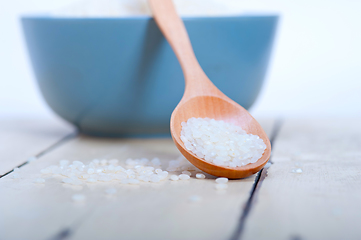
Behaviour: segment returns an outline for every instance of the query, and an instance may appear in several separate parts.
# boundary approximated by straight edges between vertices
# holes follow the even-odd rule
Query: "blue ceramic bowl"
[[[93,135],[112,136],[163,134],[169,133],[169,125],[171,113],[181,99],[184,89],[184,78],[179,64],[171,48],[160,32],[153,19],[149,17],[119,18],[69,18],[35,17],[22,17],[23,28],[34,71],[43,96],[51,108],[60,116],[74,125],[82,132]],[[262,86],[270,56],[278,18],[277,16],[237,16],[233,17],[211,17],[183,18],[198,60],[207,75],[221,91],[247,109],[253,104]]]

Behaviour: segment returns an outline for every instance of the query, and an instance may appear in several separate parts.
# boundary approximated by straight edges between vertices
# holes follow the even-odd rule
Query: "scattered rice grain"
[[[190,176],[186,174],[180,174],[179,177],[180,180],[186,180],[190,179]]]
[[[178,181],[179,179],[180,178],[176,175],[171,175],[170,178],[172,181]]]
[[[215,179],[216,183],[221,184],[226,184],[228,182],[228,178],[220,177],[221,178],[217,178],[216,181]]]
[[[206,176],[205,175],[201,173],[197,173],[196,176],[196,178],[201,179],[205,179]]]

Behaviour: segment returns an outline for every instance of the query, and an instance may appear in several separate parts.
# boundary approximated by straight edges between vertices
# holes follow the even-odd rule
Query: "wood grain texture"
[[[49,178],[45,174],[46,184],[33,184],[34,179],[41,176],[38,172],[43,168],[56,163],[62,159],[88,161],[94,158],[117,158],[124,161],[128,158],[147,157],[159,157],[166,167],[169,160],[178,157],[179,153],[170,138],[160,139],[105,139],[82,136],[62,145],[35,161],[21,168],[22,179],[12,179],[12,173],[0,179],[0,238],[9,240],[16,239],[49,239],[67,229],[72,233],[71,239],[224,239],[228,239],[233,232],[254,181],[254,176],[240,180],[230,182],[228,191],[219,192],[214,189],[214,179],[199,180],[193,178],[189,181],[175,182],[168,181],[157,184],[143,184],[139,187],[123,185],[116,182],[89,184],[79,187],[72,187],[61,183],[61,178]],[[71,201],[71,196],[77,193],[83,194],[88,198],[84,204],[76,204]],[[111,187],[117,188],[118,192],[114,197],[107,197],[103,191]],[[202,197],[201,203],[192,203],[187,199],[193,195],[198,195]],[[263,127],[269,132],[273,126],[273,121],[264,121]]]
[[[6,119],[0,120],[0,176],[6,173],[16,167],[25,162],[31,157],[35,156],[43,151],[67,135],[74,131],[72,127],[69,126],[65,123],[55,118],[50,120],[38,119],[20,120],[22,119]]]
[[[360,125],[361,119],[349,120],[341,120],[326,119],[322,120],[298,120],[286,121],[273,147],[273,163],[268,170],[267,176],[264,180],[260,188],[248,220],[245,227],[245,231],[242,239],[249,240],[275,239],[279,240],[286,239],[330,240],[337,239],[361,239],[361,230],[359,226],[361,219],[361,129]],[[291,171],[297,169],[302,169],[302,173],[298,174]]]
[[[173,140],[179,150],[189,161],[200,169],[210,174],[217,176],[226,177],[234,179],[247,177],[259,171],[267,162],[270,156],[271,150],[271,146],[267,135],[257,121],[244,108],[222,93],[208,78],[202,69],[196,58],[185,27],[181,19],[178,15],[171,0],[149,0],[149,1],[155,21],[172,48],[179,61],[183,71],[185,80],[185,92],[180,102],[172,113],[170,127]],[[199,158],[194,154],[186,149],[180,138],[181,130],[181,123],[193,117],[210,118],[225,121],[241,127],[249,134],[257,135],[263,140],[267,147],[262,157],[255,163],[249,164],[245,166],[234,168],[218,166],[203,159]]]

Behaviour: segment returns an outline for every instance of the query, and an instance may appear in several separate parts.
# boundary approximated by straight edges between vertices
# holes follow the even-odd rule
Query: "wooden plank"
[[[275,239],[279,240],[286,239],[325,239],[330,240],[335,239],[361,239],[361,230],[359,226],[361,219],[361,211],[359,205],[361,201],[361,129],[360,125],[361,119],[347,120],[328,120],[298,120],[286,121],[274,145],[273,152],[272,164],[268,170],[267,175],[262,183],[247,222],[242,239]],[[302,173],[293,173],[297,169],[302,169]]]
[[[68,228],[73,232],[72,239],[150,239],[226,239],[230,237],[237,225],[243,206],[247,199],[254,180],[254,176],[241,180],[236,180],[231,182],[226,192],[217,192],[214,188],[214,179],[201,180],[193,178],[187,181],[177,182],[164,181],[158,184],[143,184],[139,187],[122,185],[116,182],[89,184],[83,186],[71,187],[60,183],[61,179],[47,179],[45,184],[34,184],[32,180],[40,176],[39,171],[43,168],[55,163],[62,159],[88,161],[94,158],[117,158],[122,161],[130,157],[134,158],[145,157],[149,158],[159,157],[165,166],[170,159],[175,159],[179,154],[171,139],[104,139],[82,136],[72,140],[33,162],[23,167],[21,171],[22,179],[12,179],[10,174],[0,180],[0,239],[48,239]],[[71,201],[71,196],[76,193],[83,194],[88,197],[84,204],[76,204]],[[110,198],[105,196],[104,190],[112,186],[118,190],[116,196]],[[203,200],[199,203],[192,203],[187,200],[191,195],[199,195]],[[269,133],[273,125],[273,121],[262,121],[264,127]]]
[[[72,127],[61,121],[55,118],[53,119],[31,119],[27,120],[19,119],[4,119],[0,120],[0,153],[1,157],[0,164],[0,176],[8,172],[27,161],[30,157],[34,157],[67,135],[74,131]]]

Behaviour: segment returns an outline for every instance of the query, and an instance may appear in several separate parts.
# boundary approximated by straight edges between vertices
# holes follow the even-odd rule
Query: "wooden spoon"
[[[185,91],[181,100],[173,112],[171,118],[170,127],[173,140],[177,147],[187,160],[201,170],[212,175],[230,178],[243,178],[251,175],[259,171],[266,164],[270,157],[271,150],[271,146],[268,138],[264,131],[257,121],[242,107],[225,95],[211,82],[202,69],[195,56],[191,43],[184,25],[177,13],[171,0],[149,0],[153,15],[157,24],[165,37],[167,39],[179,61],[183,71],[185,79]],[[262,138],[267,147],[261,158],[256,163],[252,163],[245,166],[235,168],[218,166],[203,159],[199,158],[194,154],[186,149],[180,138],[181,130],[181,123],[187,121],[190,117],[202,118],[206,117],[217,120],[221,120],[239,126],[248,133],[254,134]]]

